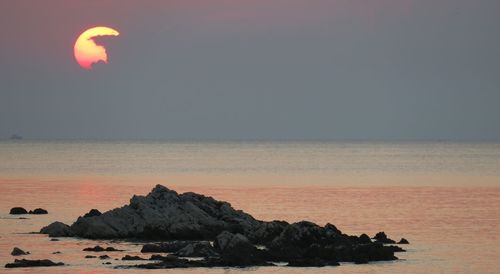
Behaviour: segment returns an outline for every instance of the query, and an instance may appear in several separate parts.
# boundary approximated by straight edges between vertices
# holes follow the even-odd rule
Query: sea
[[[24,141],[0,141],[0,273],[7,273],[305,273],[500,273],[500,143],[474,142],[274,142],[112,141]],[[358,235],[364,233],[372,236],[381,230],[397,241],[403,237],[410,241],[405,253],[396,253],[399,260],[358,265],[346,263],[334,267],[310,268],[269,267],[154,270],[114,269],[117,265],[131,264],[120,260],[124,253],[108,253],[110,260],[86,259],[82,248],[98,245],[125,249],[127,254],[148,257],[140,253],[141,244],[118,241],[96,241],[64,237],[57,241],[51,241],[47,236],[32,233],[56,220],[70,224],[93,208],[104,211],[125,205],[133,195],[146,195],[157,183],[181,193],[192,191],[223,200],[261,220],[312,221],[321,225],[332,223],[345,233]],[[15,246],[30,252],[29,259],[50,259],[57,262],[64,262],[66,266],[45,268],[7,269],[2,266],[16,259],[9,254]],[[50,214],[18,216],[9,215],[10,208],[18,206],[28,209],[45,208]]]

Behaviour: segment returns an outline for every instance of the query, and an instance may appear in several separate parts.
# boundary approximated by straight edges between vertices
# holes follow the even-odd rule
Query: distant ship
[[[15,134],[13,134],[10,138],[10,140],[21,140],[24,138],[22,136]]]

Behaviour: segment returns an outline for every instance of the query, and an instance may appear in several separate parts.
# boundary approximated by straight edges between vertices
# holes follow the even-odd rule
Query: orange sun
[[[95,37],[106,36],[118,36],[119,32],[116,30],[108,27],[98,26],[86,30],[80,35],[75,43],[74,48],[74,55],[76,60],[81,67],[87,69],[91,69],[93,64],[101,61],[108,64],[108,59],[105,47],[101,45],[97,45],[94,40]]]

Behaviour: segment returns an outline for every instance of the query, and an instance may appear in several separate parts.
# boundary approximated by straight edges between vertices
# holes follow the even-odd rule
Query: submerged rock
[[[12,256],[18,256],[31,254],[28,252],[26,252],[21,249],[17,247],[14,247],[11,253]]]
[[[28,214],[27,210],[21,207],[15,207],[10,210],[9,214],[15,215]]]
[[[15,259],[14,263],[9,263],[4,266],[7,268],[11,268],[32,267],[45,267],[58,266],[62,266],[65,264],[61,262],[56,263],[52,261],[47,259],[43,260],[29,260],[25,259],[19,260]]]
[[[51,237],[70,237],[74,236],[74,235],[70,227],[70,226],[67,225],[61,222],[55,222],[43,228],[40,231],[41,234],[48,234],[50,238]]]
[[[110,259],[111,257],[107,255],[101,255],[100,257],[99,255],[99,259],[104,260]]]
[[[40,215],[48,214],[48,211],[44,209],[40,208],[38,208],[32,211],[32,209],[31,211],[30,209],[29,214]]]

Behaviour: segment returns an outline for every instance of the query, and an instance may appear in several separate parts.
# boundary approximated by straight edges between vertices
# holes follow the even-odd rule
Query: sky
[[[83,139],[294,140],[500,140],[500,1],[494,0],[180,0],[137,1],[127,0],[105,1],[3,0],[0,6],[0,139],[16,133],[30,139]],[[109,64],[96,64],[91,71],[80,68],[73,56],[73,46],[80,33],[92,26],[108,26],[120,31],[120,36],[95,39],[107,48]]]

